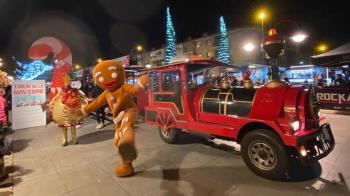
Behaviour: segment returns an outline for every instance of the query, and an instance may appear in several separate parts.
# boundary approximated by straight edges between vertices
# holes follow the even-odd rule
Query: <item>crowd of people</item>
[[[335,77],[332,78],[332,82],[331,82],[330,86],[343,86],[350,85],[350,81],[347,81],[345,77],[341,74],[335,74]],[[324,74],[319,74],[314,78],[314,82],[315,86],[321,87],[328,86],[326,81],[323,75]]]

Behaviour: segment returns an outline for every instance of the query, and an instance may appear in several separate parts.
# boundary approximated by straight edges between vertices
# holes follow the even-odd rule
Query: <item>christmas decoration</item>
[[[230,48],[230,43],[229,43],[227,31],[223,16],[220,17],[219,32],[219,40],[217,58],[218,60],[228,64],[231,63]]]
[[[54,37],[42,37],[34,41],[28,51],[28,57],[33,60],[40,60],[47,59],[51,53],[53,56],[53,64],[51,86],[50,92],[49,99],[50,100],[59,92],[65,87],[63,79],[66,75],[70,73],[72,69],[72,54],[69,47],[64,41]]]
[[[0,88],[4,88],[10,85],[10,80],[8,78],[8,74],[5,72],[0,70]]]
[[[170,11],[169,7],[167,7],[166,12],[166,40],[165,59],[165,64],[169,64],[171,62],[172,58],[176,56],[176,39],[174,27],[172,23],[171,14],[170,16]]]
[[[46,64],[42,61],[40,60],[36,60],[29,63],[27,64],[16,61],[17,66],[16,71],[16,77],[20,79],[21,80],[30,80],[39,79],[39,77],[43,75],[47,75],[53,68],[53,66],[48,64]]]

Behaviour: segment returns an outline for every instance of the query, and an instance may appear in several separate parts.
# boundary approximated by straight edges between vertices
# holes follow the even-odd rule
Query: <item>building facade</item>
[[[262,63],[262,54],[260,48],[261,39],[259,29],[253,28],[239,28],[237,29],[233,29],[228,32],[230,44],[231,56],[232,60],[231,64],[241,66],[247,66],[251,64],[257,64]],[[176,56],[187,55],[196,55],[205,58],[216,58],[217,54],[218,38],[218,34],[208,35],[204,34],[202,37],[194,39],[189,39],[181,43],[178,43],[176,47]],[[137,56],[138,64],[144,66],[148,64],[153,66],[157,66],[164,65],[165,53],[165,48],[161,48],[142,53]],[[254,48],[250,51],[245,50],[244,46],[249,43]]]

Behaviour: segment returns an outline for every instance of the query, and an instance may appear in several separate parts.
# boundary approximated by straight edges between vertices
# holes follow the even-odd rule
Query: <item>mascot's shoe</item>
[[[78,140],[72,140],[71,139],[70,144],[75,145],[79,144]]]
[[[64,147],[68,145],[69,143],[66,141],[62,141],[61,145]]]
[[[121,165],[117,166],[115,172],[116,176],[121,177],[125,177],[132,176],[134,173],[134,169],[132,165],[132,163],[122,163]]]
[[[123,157],[125,161],[131,162],[137,158],[137,152],[133,143],[124,142],[120,142],[120,143],[118,147],[119,152],[122,157]]]

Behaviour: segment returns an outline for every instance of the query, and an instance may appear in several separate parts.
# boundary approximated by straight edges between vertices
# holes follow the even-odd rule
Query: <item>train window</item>
[[[153,92],[159,92],[159,72],[155,71],[153,71],[149,73],[150,83],[150,90]]]
[[[165,91],[171,91],[176,93],[177,92],[180,90],[180,71],[178,70],[174,71],[164,72],[162,74],[162,90]]]
[[[222,65],[221,66],[209,64],[192,64],[187,66],[187,82],[188,88],[192,90],[196,88],[198,86],[205,83],[208,84],[217,85],[220,83],[220,79],[226,76],[227,75],[226,71],[229,67]]]

